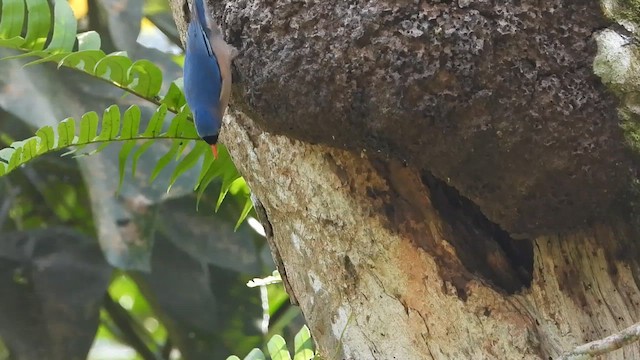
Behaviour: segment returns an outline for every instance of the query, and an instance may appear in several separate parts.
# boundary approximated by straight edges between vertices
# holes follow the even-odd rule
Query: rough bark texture
[[[529,288],[510,295],[470,271],[457,258],[461,256],[451,244],[460,233],[460,224],[453,224],[432,206],[430,192],[416,171],[393,162],[381,169],[378,160],[320,145],[310,145],[281,136],[264,133],[241,112],[228,117],[223,140],[234,153],[236,162],[264,206],[274,235],[272,239],[285,267],[285,275],[323,354],[332,358],[361,359],[546,359],[556,356],[578,344],[605,336],[640,319],[640,293],[633,274],[638,270],[630,259],[638,258],[637,246],[624,225],[595,226],[590,229],[560,236],[539,237],[535,241],[534,280]],[[611,359],[640,358],[639,347],[630,347],[611,355]],[[495,253],[489,263],[504,263],[504,254]]]
[[[413,168],[431,172],[477,204],[485,215],[513,235],[530,236],[575,228],[609,213],[611,204],[629,183],[629,160],[625,154],[613,96],[607,94],[591,67],[596,48],[592,34],[608,25],[597,1],[384,1],[330,1],[227,1],[223,21],[231,42],[244,53],[236,62],[242,86],[236,98],[263,128],[312,143],[320,143],[406,162]],[[586,193],[584,189],[597,187],[600,191]]]
[[[365,359],[546,359],[627,326],[640,319],[640,293],[637,283],[639,253],[633,229],[615,213],[637,172],[618,122],[615,98],[592,72],[598,31],[609,25],[596,1],[331,1],[240,0],[212,4],[230,42],[242,52],[235,64],[238,83],[221,138],[262,205],[272,233],[271,244],[291,292],[303,311],[321,352],[330,358]],[[640,358],[640,349],[630,347],[613,354],[611,358]],[[173,0],[174,15],[183,29],[183,3]]]

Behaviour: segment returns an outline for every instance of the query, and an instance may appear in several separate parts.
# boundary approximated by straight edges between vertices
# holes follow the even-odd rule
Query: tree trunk
[[[302,309],[321,354],[330,359],[547,359],[556,357],[582,343],[604,337],[640,320],[640,301],[636,209],[638,130],[632,34],[610,19],[634,13],[621,2],[553,1],[458,2],[246,0],[212,4],[230,42],[242,51],[235,63],[237,84],[221,137],[262,207],[273,251],[290,294]],[[608,355],[612,359],[640,358],[640,346],[630,346]],[[184,8],[176,1],[172,4],[179,27],[184,26]]]

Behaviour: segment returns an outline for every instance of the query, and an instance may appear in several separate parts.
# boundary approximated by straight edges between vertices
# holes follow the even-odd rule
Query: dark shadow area
[[[514,293],[531,285],[533,268],[533,245],[530,239],[514,239],[497,224],[490,221],[480,210],[478,206],[443,181],[436,178],[430,173],[426,172],[421,175],[422,182],[430,189],[433,206],[450,227],[451,233],[451,243],[456,249],[461,261],[469,271],[479,276],[510,294]]]

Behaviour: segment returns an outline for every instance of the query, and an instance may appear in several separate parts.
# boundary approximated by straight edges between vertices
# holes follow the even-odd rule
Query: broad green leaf
[[[91,141],[96,137],[97,133],[98,125],[99,121],[99,117],[97,113],[93,111],[86,113],[82,116],[80,124],[80,130],[78,143],[87,143]]]
[[[85,50],[83,51],[75,52],[68,55],[61,59],[58,64],[58,67],[65,66],[78,69],[86,72],[90,74],[94,74],[95,68],[97,63],[106,56],[103,51],[99,50]]]
[[[175,81],[171,83],[167,92],[161,101],[164,104],[171,109],[177,110],[186,104],[186,100],[182,91],[176,84]]]
[[[25,5],[24,0],[2,0],[2,16],[0,22],[0,39],[15,39],[21,35],[25,17]],[[20,38],[22,43],[25,41]]]
[[[237,177],[232,183],[229,189],[229,192],[235,195],[239,195],[248,196],[250,195],[250,190],[244,178],[242,177]]]
[[[313,343],[311,337],[310,331],[305,324],[295,336],[294,341],[294,360],[309,360],[314,358]]]
[[[291,357],[287,348],[285,340],[279,335],[275,335],[267,342],[267,348],[270,356],[272,360],[291,360]]]
[[[141,96],[147,98],[155,97],[160,91],[162,84],[162,72],[157,66],[148,60],[138,60],[128,69],[128,81],[129,85],[128,87]]]
[[[196,139],[200,139],[200,138],[195,127],[195,125],[192,120],[189,119],[189,115],[186,111],[182,112],[186,115],[184,119],[180,120],[182,121],[179,130],[178,136],[184,138]]]
[[[142,135],[144,137],[155,137],[159,135],[162,131],[163,123],[167,113],[167,109],[166,105],[161,105],[156,111],[148,123],[147,127]]]
[[[82,33],[77,35],[78,45],[78,52],[94,50],[99,50],[101,46],[101,41],[100,37],[98,33],[94,31],[90,31]]]
[[[49,5],[46,0],[26,0],[28,14],[27,19],[27,32],[24,47],[35,50],[39,50],[43,49],[50,29],[51,19],[51,15]]]
[[[167,131],[165,135],[168,137],[176,137],[180,136],[187,121],[188,113],[185,111],[183,111],[174,116]]]
[[[25,140],[23,146],[23,151],[22,156],[21,163],[24,163],[28,161],[37,156],[37,151],[38,147],[39,139],[38,137],[32,137],[30,138]]]
[[[8,163],[8,170],[10,171],[14,169],[20,165],[21,163],[22,154],[23,148],[21,147],[16,147],[14,152],[12,153]]]
[[[116,52],[105,56],[105,57],[98,61],[95,67],[95,75],[107,80],[111,81],[121,86],[127,86],[129,82],[128,71],[132,64],[131,60],[126,55],[124,52]]]
[[[0,149],[0,160],[8,163],[12,156],[15,151],[15,149],[14,149],[10,147],[6,148]]]
[[[40,137],[41,141],[40,143],[41,145],[38,154],[42,154],[53,149],[55,145],[55,134],[53,128],[50,126],[46,126],[41,128],[36,131],[36,135]]]
[[[54,11],[54,23],[53,34],[47,50],[51,51],[66,52],[72,51],[76,39],[77,25],[77,21],[67,0],[55,0]]]
[[[96,139],[102,141],[108,140],[116,138],[118,133],[120,129],[120,111],[118,105],[113,105],[104,111],[101,127],[102,126],[100,133]]]
[[[72,118],[67,118],[58,124],[58,141],[56,147],[61,148],[71,145],[74,139],[75,135],[75,120]]]
[[[241,360],[240,358],[234,355],[235,356],[230,356],[225,360]],[[1,172],[1,168],[0,170]]]
[[[266,360],[266,358],[262,351],[254,347],[244,359],[245,360]]]
[[[120,135],[120,139],[129,139],[137,137],[139,129],[141,114],[140,108],[138,106],[132,105],[125,112],[123,116],[122,123],[122,130]]]

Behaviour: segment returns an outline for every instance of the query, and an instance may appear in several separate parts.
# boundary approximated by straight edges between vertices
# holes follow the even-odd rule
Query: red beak
[[[216,144],[212,144],[211,146],[212,152],[214,156],[214,157],[217,161],[218,155],[217,146]]]

